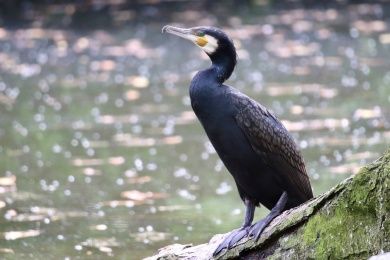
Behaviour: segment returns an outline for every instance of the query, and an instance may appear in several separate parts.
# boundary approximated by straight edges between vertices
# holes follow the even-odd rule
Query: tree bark
[[[247,259],[366,259],[370,256],[390,251],[390,149],[384,155],[372,163],[362,168],[358,174],[347,179],[327,192],[296,208],[286,211],[272,221],[256,243],[253,239],[245,239],[237,246],[229,250],[221,252],[217,259],[232,259],[236,258]],[[147,258],[148,260],[161,259],[212,259],[212,253],[227,234],[214,236],[209,243],[195,246],[175,244],[160,249],[157,255]]]

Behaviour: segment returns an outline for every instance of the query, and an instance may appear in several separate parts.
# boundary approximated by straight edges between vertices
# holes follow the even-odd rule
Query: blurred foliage
[[[218,0],[214,1],[204,0],[198,0],[194,1],[186,0],[93,0],[84,1],[80,0],[62,0],[57,1],[49,0],[4,0],[0,2],[0,25],[12,27],[19,26],[67,27],[69,26],[80,29],[119,27],[127,24],[130,22],[167,22],[172,20],[174,14],[173,9],[178,13],[188,10],[195,12],[212,12],[219,20],[221,24],[226,23],[229,17],[225,16],[226,12],[240,14],[263,14],[272,9],[285,10],[297,8],[328,8],[340,6],[345,6],[352,3],[379,3],[385,1],[339,0],[330,1],[322,0],[284,0],[280,1],[272,0]]]

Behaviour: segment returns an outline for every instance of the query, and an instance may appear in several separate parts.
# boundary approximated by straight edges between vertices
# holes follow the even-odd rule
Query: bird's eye
[[[200,37],[206,36],[205,35],[205,33],[203,32],[197,32],[197,36]]]

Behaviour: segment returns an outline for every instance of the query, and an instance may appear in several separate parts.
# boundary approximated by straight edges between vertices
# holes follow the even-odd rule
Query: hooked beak
[[[191,29],[187,29],[175,27],[173,26],[167,25],[162,28],[162,33],[168,33],[176,35],[180,37],[188,40],[195,41],[197,37],[194,35],[192,30]]]

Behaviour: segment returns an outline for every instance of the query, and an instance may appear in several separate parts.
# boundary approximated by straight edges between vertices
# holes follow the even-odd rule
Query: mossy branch
[[[232,249],[223,252],[216,258],[221,259],[231,259],[239,257],[246,259],[354,259],[365,258],[383,252],[390,251],[390,150],[374,162],[364,167],[354,176],[345,180],[329,191],[298,207],[283,213],[272,221],[257,242],[251,239],[246,239]],[[195,246],[176,244],[160,249],[158,254],[147,259],[212,259],[212,253],[227,234],[214,236],[209,243]]]

